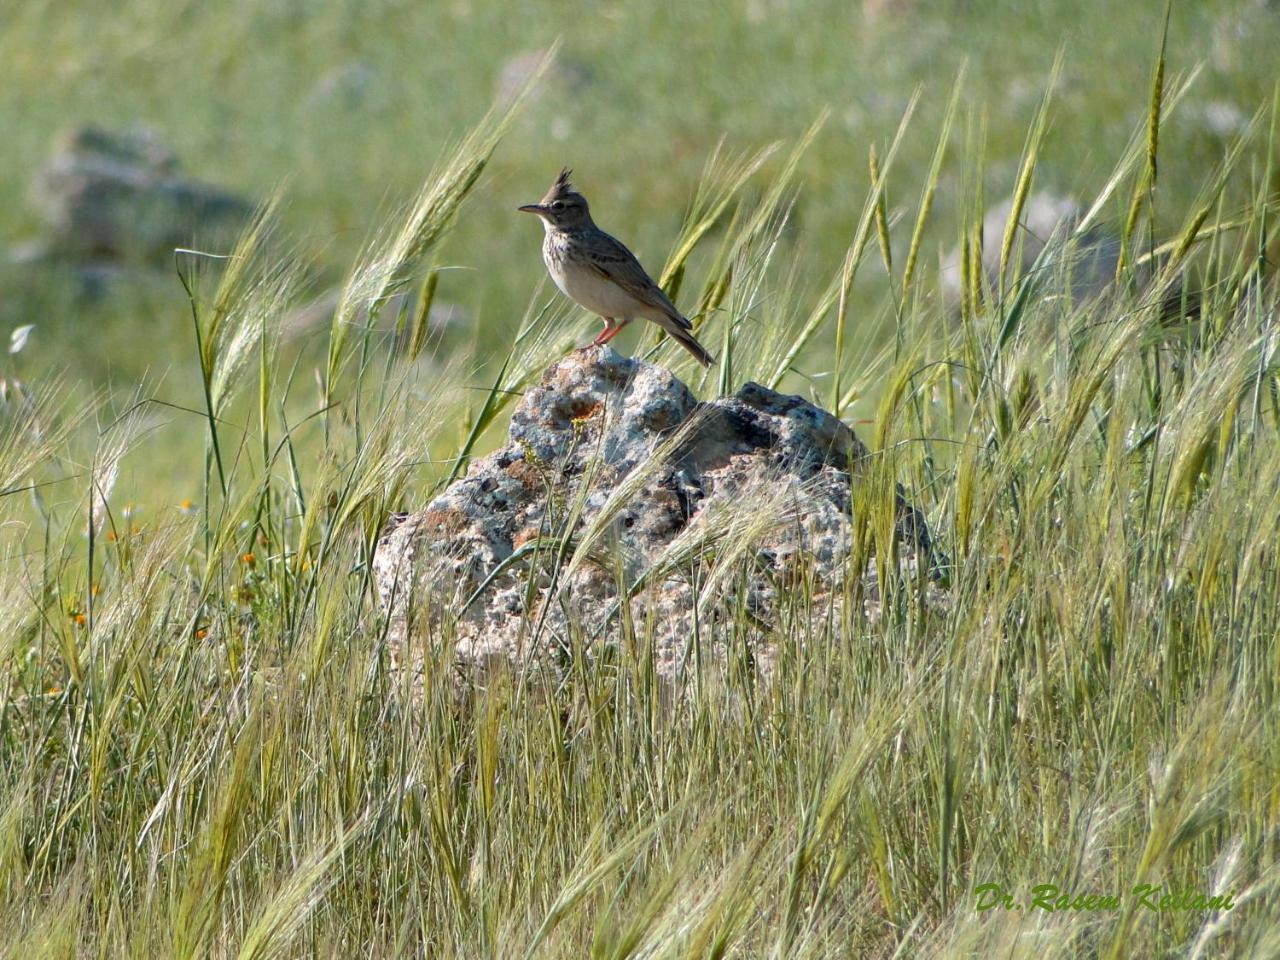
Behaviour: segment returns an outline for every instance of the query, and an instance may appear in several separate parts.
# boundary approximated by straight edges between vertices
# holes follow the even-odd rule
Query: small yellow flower
[[[240,562],[246,566],[253,567],[256,563],[256,558],[254,553],[250,552],[246,552],[240,556]]]
[[[184,498],[178,505],[177,509],[184,515],[192,515],[197,511],[193,502],[190,498]]]
[[[195,634],[196,639],[201,640],[205,639],[208,634],[207,628],[201,627],[196,629]]]
[[[72,614],[71,618],[76,626],[84,626],[87,621],[87,616],[83,613],[77,612]]]

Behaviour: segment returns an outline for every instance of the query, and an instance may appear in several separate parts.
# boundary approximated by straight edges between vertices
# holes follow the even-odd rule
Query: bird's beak
[[[548,208],[540,204],[527,204],[519,207],[518,210],[522,212],[528,212],[540,215],[544,214]]]

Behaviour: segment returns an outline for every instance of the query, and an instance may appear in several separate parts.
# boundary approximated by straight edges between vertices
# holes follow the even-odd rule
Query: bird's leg
[[[621,323],[614,325],[612,324],[605,329],[597,340],[597,344],[602,345],[606,344],[618,333],[622,330],[625,323]]]
[[[607,342],[622,326],[614,326],[614,321],[612,317],[604,317],[605,326],[602,331],[592,343],[580,349],[585,350],[600,346]]]

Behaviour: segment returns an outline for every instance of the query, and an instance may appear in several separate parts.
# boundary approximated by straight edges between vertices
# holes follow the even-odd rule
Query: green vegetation
[[[5,14],[6,128],[32,165],[67,118],[159,119],[196,173],[275,196],[234,251],[180,255],[153,286],[86,306],[59,286],[66,276],[5,268],[0,328],[38,324],[24,351],[6,357],[0,399],[0,956],[776,956],[1247,957],[1280,955],[1280,566],[1280,367],[1276,353],[1277,106],[1264,29],[1237,39],[1228,64],[1190,75],[1224,16],[1272,16],[1247,3],[1175,11],[1162,55],[1161,12],[1075,4],[1060,70],[1053,56],[1067,6],[982,3],[962,22],[949,4],[873,24],[821,3],[801,15],[766,2],[680,12],[635,3],[576,19],[471,6],[130,4],[110,21],[49,3]],[[519,390],[584,333],[581,318],[539,286],[538,233],[509,209],[539,194],[562,160],[573,161],[607,228],[618,229],[679,294],[720,363],[706,374],[648,329],[626,335],[706,395],[752,380],[806,391],[853,422],[874,453],[853,497],[886,588],[885,616],[812,627],[804,589],[777,626],[740,618],[715,630],[766,630],[785,650],[772,683],[708,667],[677,705],[664,704],[645,658],[645,624],[620,624],[615,659],[578,663],[561,685],[497,681],[460,705],[453,692],[448,623],[423,638],[424,676],[391,670],[367,561],[389,510],[419,504],[497,437]],[[583,59],[599,76],[565,112],[569,139],[548,143],[558,111],[547,95],[480,117],[502,56],[574,30],[559,56]],[[1004,230],[994,279],[977,268],[984,207],[1047,184],[1082,192],[1089,215],[1022,269],[1022,231]],[[923,605],[915,582],[891,586],[892,480],[904,482],[950,558],[945,611]],[[321,68],[358,58],[383,68],[364,106],[303,109]],[[1121,238],[1115,284],[1101,300],[1073,302],[1071,280],[1099,223]],[[977,910],[988,883],[1029,905],[1034,885],[1121,902],[1108,910]],[[311,290],[339,288],[335,321],[301,344],[285,340],[281,318]],[[1134,888],[1232,896],[1231,911],[1148,910]],[[472,330],[426,336],[421,312],[431,297],[461,300],[476,316]],[[1215,140],[1193,118],[1224,91],[1239,100],[1241,128]],[[960,303],[945,305],[937,259],[962,240]],[[751,551],[688,560],[725,583]],[[19,210],[26,171],[5,166],[0,196]],[[401,290],[421,291],[416,311],[379,310]]]

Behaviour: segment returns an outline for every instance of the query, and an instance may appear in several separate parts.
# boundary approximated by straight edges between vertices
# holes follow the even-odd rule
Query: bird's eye
[[[553,210],[560,211],[565,208],[565,204],[562,200],[557,200],[552,202],[551,206]]]

